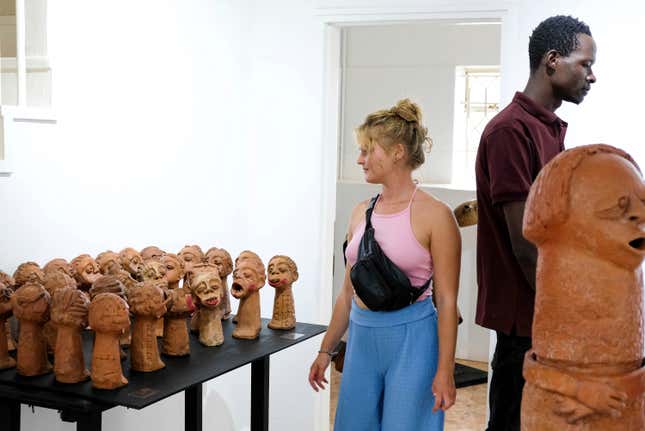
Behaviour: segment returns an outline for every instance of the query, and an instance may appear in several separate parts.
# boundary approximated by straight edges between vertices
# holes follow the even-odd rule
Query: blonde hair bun
[[[421,110],[417,104],[411,101],[407,97],[397,102],[395,106],[391,108],[392,112],[408,122],[417,123],[421,123],[422,117]]]

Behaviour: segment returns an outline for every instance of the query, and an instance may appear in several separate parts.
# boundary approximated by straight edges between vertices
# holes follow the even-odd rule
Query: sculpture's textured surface
[[[99,389],[114,389],[125,385],[129,382],[123,375],[120,355],[119,338],[130,326],[128,303],[120,297],[112,293],[102,293],[95,296],[92,300],[89,307],[89,324],[95,331],[95,336],[91,366],[92,385]]]
[[[49,319],[50,305],[50,296],[41,284],[33,282],[27,282],[15,291],[12,297],[12,306],[13,312],[20,324],[20,330],[18,339],[17,368],[18,374],[25,376],[36,376],[50,372],[52,367],[47,358],[46,342],[42,332],[43,325]]]
[[[73,269],[70,263],[65,260],[66,259],[60,258],[56,258],[51,260],[43,267],[43,271],[46,279],[46,277],[50,274],[58,272],[61,272],[72,278],[73,278]]]
[[[13,291],[11,288],[0,282],[0,370],[15,367],[15,360],[9,356],[8,341],[7,337],[10,336],[5,329],[7,319],[12,315],[12,309],[11,298]]]
[[[148,372],[157,370],[166,366],[160,359],[156,336],[156,323],[167,311],[167,304],[164,291],[152,281],[144,281],[141,286],[131,290],[128,294],[128,301],[130,305],[130,309],[134,316],[134,323],[132,331],[132,340],[130,348],[131,362],[131,369],[138,371]]]
[[[88,291],[96,280],[101,274],[97,262],[89,254],[83,254],[78,256],[71,261],[71,265],[73,269],[75,278],[79,289],[84,291]]]
[[[244,251],[235,259],[235,269],[233,273],[233,282],[231,288],[231,295],[240,301],[237,314],[237,325],[232,335],[236,338],[247,339],[254,339],[258,337],[261,330],[260,303],[259,291],[264,285],[266,281],[265,267],[258,255],[250,251]]]
[[[205,259],[209,264],[215,265],[218,269],[224,292],[221,307],[223,311],[222,319],[229,319],[231,312],[231,307],[230,296],[227,279],[233,269],[232,259],[228,251],[222,248],[212,247],[207,251]]]
[[[275,288],[275,294],[272,318],[267,326],[272,329],[290,329],[294,328],[296,323],[295,310],[292,285],[298,278],[297,266],[293,260],[287,256],[277,255],[272,258],[269,262],[267,272],[269,285]]]
[[[54,298],[54,294],[59,290],[68,288],[75,289],[77,288],[77,284],[74,279],[67,275],[65,271],[53,270],[52,271],[50,266],[50,271],[45,274],[45,281],[44,286],[52,299]],[[43,327],[43,334],[47,342],[48,353],[53,353],[56,349],[56,341],[58,337],[56,324],[52,321],[53,319],[46,322]]]
[[[645,255],[645,187],[640,172],[631,158],[620,150],[603,145],[572,148],[554,158],[542,171],[531,189],[526,205],[524,221],[524,236],[538,247],[536,296],[533,329],[533,348],[525,357],[524,374],[526,381],[522,402],[522,429],[527,431],[620,430],[645,430],[645,370],[643,366],[643,284],[641,264]]]
[[[51,314],[51,321],[56,325],[57,333],[57,339],[55,344],[54,371],[57,381],[64,383],[76,383],[88,379],[90,375],[89,371],[85,368],[82,343],[81,332],[88,324],[88,317],[89,299],[81,290],[71,287],[56,290],[52,297]]]
[[[140,254],[144,262],[148,261],[149,260],[155,260],[159,261],[161,258],[165,253],[164,251],[159,248],[155,246],[148,246],[141,250]]]
[[[41,284],[44,283],[44,273],[38,264],[34,262],[26,262],[19,265],[13,275],[13,279],[15,284],[15,287],[18,288],[28,282],[33,282]]]
[[[185,245],[180,251],[177,255],[183,261],[184,265],[184,269],[187,274],[191,271],[193,265],[197,264],[202,263],[204,259],[204,255],[202,249],[197,245]]]
[[[107,250],[98,254],[95,259],[97,263],[102,274],[108,274],[111,267],[117,266],[121,269],[120,261],[119,259],[119,255],[111,250]]]
[[[140,281],[142,280],[143,264],[143,260],[139,252],[129,246],[120,251],[119,256],[119,261],[123,269],[127,271],[131,275],[134,280]]]
[[[201,343],[207,346],[214,346],[221,345],[224,340],[221,322],[222,312],[221,305],[223,293],[223,289],[218,269],[213,265],[205,264],[193,265],[190,281],[191,290],[194,303],[198,310],[198,321],[199,339]]]
[[[186,322],[186,318],[190,315],[192,308],[187,298],[191,293],[187,290],[179,286],[179,281],[183,278],[184,274],[183,263],[175,254],[170,253],[165,255],[160,259],[166,268],[165,278],[168,286],[170,301],[168,311],[164,317],[164,321],[162,347],[162,353],[172,356],[181,356],[188,355],[190,352],[188,328]]]

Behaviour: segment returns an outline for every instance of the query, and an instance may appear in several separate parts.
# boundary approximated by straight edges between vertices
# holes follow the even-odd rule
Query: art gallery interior
[[[434,144],[425,165],[414,174],[423,188],[453,207],[475,197],[473,164],[479,135],[484,123],[524,87],[529,72],[527,46],[531,30],[546,17],[558,14],[574,15],[589,24],[598,48],[595,70],[598,81],[582,105],[564,104],[556,113],[569,124],[566,147],[602,142],[625,149],[643,166],[645,162],[640,105],[645,97],[639,74],[645,67],[637,35],[645,16],[645,4],[639,0],[542,0],[284,0],[94,1],[0,0],[0,209],[0,269],[11,274],[22,261],[44,263],[57,256],[70,259],[84,252],[94,256],[105,250],[154,245],[176,254],[185,244],[224,247],[233,257],[250,248],[266,262],[276,254],[289,255],[298,265],[299,278],[293,286],[298,321],[326,325],[343,277],[342,246],[352,205],[375,194],[377,187],[366,184],[357,165],[354,129],[368,113],[407,97],[420,104]],[[330,391],[314,393],[307,382],[307,373],[321,342],[321,334],[271,356],[270,429],[324,431],[330,428]],[[474,322],[477,289],[475,267],[476,227],[463,228],[459,306],[464,318],[457,341],[457,358],[488,364],[494,347],[495,337]],[[205,383],[203,396],[204,428],[228,431],[250,430],[249,365]],[[103,413],[103,430],[182,430],[184,395],[177,394],[142,410],[114,408]],[[74,424],[60,421],[55,410],[22,406],[22,429],[73,430]],[[270,318],[274,295],[266,287],[261,294],[262,316]]]

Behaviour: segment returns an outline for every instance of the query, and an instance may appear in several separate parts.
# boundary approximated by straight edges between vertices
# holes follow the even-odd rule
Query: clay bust
[[[148,281],[164,290],[168,290],[168,283],[165,277],[167,269],[165,264],[157,260],[149,260],[144,263],[142,275],[144,281]],[[156,324],[156,336],[163,336],[163,318],[160,318]]]
[[[99,277],[93,284],[89,292],[91,300],[100,294],[105,293],[111,293],[116,295],[127,301],[127,294],[128,290],[120,280],[118,276],[112,275],[105,275]],[[129,328],[124,331],[120,338],[120,345],[126,347],[130,345],[130,333]],[[120,353],[121,359],[125,359],[126,353],[121,349]]]
[[[183,262],[174,254],[166,254],[161,258],[161,262],[166,266],[165,278],[168,284],[170,301],[168,310],[164,318],[163,336],[162,345],[162,352],[167,355],[176,356],[182,356],[190,353],[188,328],[186,322],[186,318],[190,315],[192,308],[187,298],[191,294],[186,289],[179,287],[179,281],[184,277]]]
[[[64,288],[56,291],[52,297],[51,314],[51,321],[57,326],[57,336],[55,352],[54,371],[56,380],[62,383],[77,383],[88,379],[90,375],[89,371],[85,368],[81,335],[81,330],[87,326],[89,301],[86,295],[81,291],[75,288]]]
[[[298,278],[297,266],[293,260],[287,256],[277,255],[272,258],[269,262],[267,272],[269,285],[275,288],[275,294],[272,319],[267,326],[272,329],[290,329],[294,328],[296,323],[294,299],[293,296],[292,285]]]
[[[218,268],[219,273],[223,286],[223,300],[221,306],[223,310],[223,319],[229,319],[231,312],[231,306],[230,297],[227,280],[233,269],[233,263],[230,254],[223,248],[212,247],[206,252],[205,259],[207,263],[214,265]]]
[[[15,367],[15,360],[7,354],[9,351],[8,346],[7,333],[4,329],[6,321],[12,314],[11,296],[14,292],[11,288],[0,282],[0,370]]]
[[[24,376],[36,376],[50,372],[52,367],[47,358],[46,342],[42,332],[43,325],[49,318],[50,296],[40,283],[28,282],[15,291],[12,297],[12,311],[20,323],[20,328],[17,357],[17,373]]]
[[[525,356],[524,373],[527,382],[523,392],[521,420],[523,430],[645,430],[645,370],[643,366],[643,292],[641,264],[645,256],[645,184],[633,159],[621,150],[605,145],[593,145],[571,149],[562,153],[545,166],[531,189],[526,205],[523,230],[524,236],[538,247],[535,308],[532,350]]]
[[[140,254],[144,262],[148,261],[149,260],[154,260],[159,261],[161,258],[165,253],[164,251],[159,248],[155,246],[148,246],[141,250]]]
[[[179,281],[183,278],[185,273],[183,261],[180,260],[176,254],[169,253],[162,256],[161,261],[165,266],[165,278],[168,284],[168,289],[175,289],[179,287]]]
[[[130,290],[128,297],[131,312],[134,314],[134,324],[132,330],[132,340],[130,348],[131,352],[131,369],[137,371],[149,372],[163,368],[165,365],[160,358],[157,344],[155,327],[157,319],[161,318],[167,311],[167,303],[164,292],[162,289],[150,281],[144,281],[140,287]]]
[[[119,261],[123,269],[127,271],[131,275],[134,280],[140,281],[142,280],[143,260],[139,252],[132,248],[128,247],[120,251],[119,256]]]
[[[203,250],[197,245],[185,245],[180,251],[177,255],[183,261],[184,265],[184,269],[186,273],[190,272],[193,265],[203,262],[204,258]]]
[[[92,285],[98,278],[100,275],[99,267],[96,261],[89,254],[83,254],[76,257],[70,262],[73,269],[75,278],[79,289],[84,291],[88,291]]]
[[[73,269],[69,262],[62,258],[55,258],[48,262],[43,268],[43,271],[46,278],[50,274],[58,272],[61,272],[72,278],[73,278]]]
[[[21,264],[20,264],[14,273],[13,276],[15,287],[18,288],[28,282],[33,282],[42,284],[44,281],[44,273],[38,264],[34,262],[26,262]]]
[[[465,227],[469,226],[476,225],[478,220],[478,209],[477,200],[465,201],[454,209],[454,214],[459,227]]]
[[[212,265],[202,265],[193,266],[194,273],[190,280],[191,289],[193,300],[199,312],[199,339],[202,344],[208,346],[214,346],[221,345],[224,340],[221,321],[222,313],[221,305],[223,293],[223,289],[218,269]]]
[[[76,281],[65,273],[64,271],[51,271],[46,273],[44,286],[52,299],[56,291],[67,288],[76,289],[77,285]],[[56,348],[56,341],[58,337],[56,324],[51,319],[43,325],[43,335],[47,342],[48,353],[53,353]]]
[[[95,335],[91,366],[91,377],[93,387],[100,389],[114,389],[126,385],[129,381],[123,376],[120,358],[119,339],[122,334],[129,329],[130,325],[128,305],[125,300],[112,293],[102,293],[95,296],[90,304],[88,316],[90,325],[95,331]]]
[[[254,253],[250,251],[243,251],[236,259],[233,274],[233,283],[231,287],[231,294],[240,301],[238,308],[237,319],[237,325],[232,335],[236,338],[247,339],[253,339],[258,337],[261,330],[260,303],[259,290],[264,286],[266,279],[265,268],[260,258]]]

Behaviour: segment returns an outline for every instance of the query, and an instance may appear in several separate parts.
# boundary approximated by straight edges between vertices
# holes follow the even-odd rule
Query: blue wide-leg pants
[[[396,311],[378,312],[360,309],[353,301],[350,315],[349,334],[339,397],[334,427],[334,431],[443,431],[444,413],[440,410],[433,414],[434,397],[432,393],[432,383],[437,369],[438,353],[437,317],[433,302],[429,298]]]

